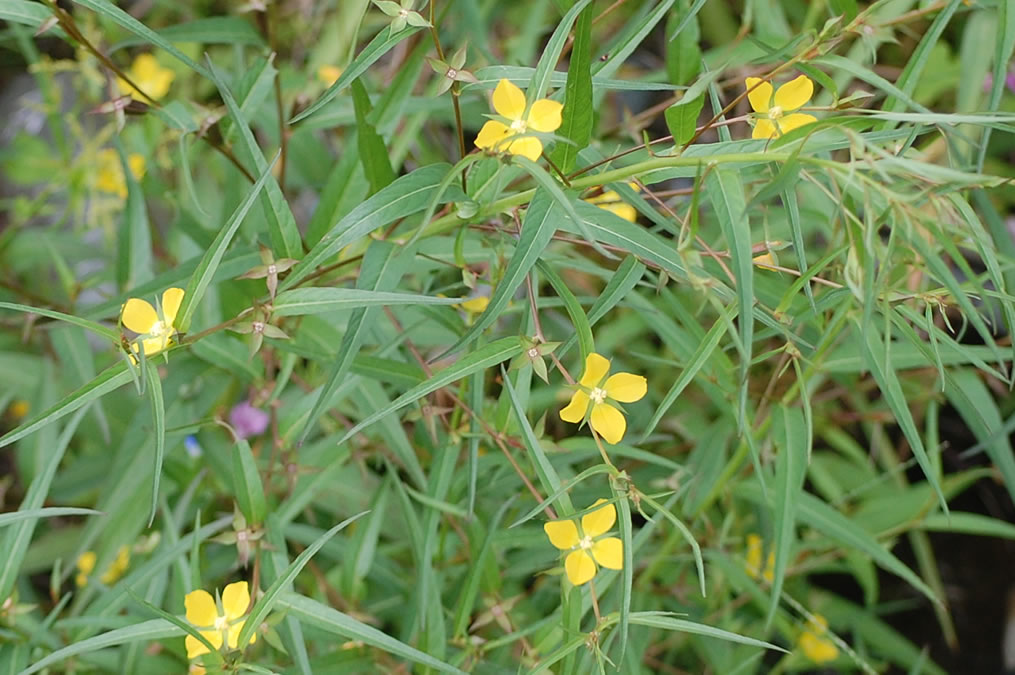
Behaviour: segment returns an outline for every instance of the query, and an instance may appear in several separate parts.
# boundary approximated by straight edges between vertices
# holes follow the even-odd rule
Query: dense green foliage
[[[1006,0],[511,0],[355,0],[210,3],[0,0],[0,55],[11,94],[0,160],[0,576],[0,672],[179,673],[183,672],[761,673],[811,670],[945,672],[923,648],[956,642],[956,625],[931,532],[1015,539],[1014,525],[953,503],[974,485],[993,482],[1005,501],[1015,494],[1015,457],[1009,440],[1015,246],[1008,227],[1015,88],[1007,74],[1015,43],[1015,11]],[[916,607],[936,616],[933,636],[904,636],[892,612]]]

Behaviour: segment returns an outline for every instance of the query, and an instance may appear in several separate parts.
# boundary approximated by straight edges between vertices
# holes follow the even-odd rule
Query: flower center
[[[399,11],[399,17],[404,19],[408,17],[409,11],[404,8]]]
[[[275,264],[271,264],[267,266],[267,270],[266,270],[269,275],[273,275],[277,274],[277,267]]]
[[[218,616],[215,620],[214,625],[215,631],[221,631],[228,630],[229,626],[229,620],[224,616]]]
[[[769,109],[768,115],[770,119],[778,119],[783,116],[784,112],[782,106],[774,106]]]
[[[593,544],[592,538],[590,536],[586,536],[579,541],[579,547],[584,550],[588,550],[592,548]]]
[[[511,130],[516,133],[522,133],[526,132],[527,128],[527,123],[523,120],[519,119],[512,122],[510,126]]]
[[[457,70],[453,68],[449,68],[446,73],[447,78],[452,80],[456,78],[458,73]]]
[[[594,403],[598,404],[602,404],[605,400],[607,396],[606,390],[602,388],[596,387],[589,394],[590,398]]]
[[[161,321],[156,321],[151,327],[149,333],[151,337],[160,337],[165,335],[169,333],[169,328]]]
[[[264,333],[264,323],[259,321],[252,322],[252,330],[256,333]]]
[[[530,359],[534,359],[540,356],[538,349],[536,347],[532,347],[527,351],[527,355]]]

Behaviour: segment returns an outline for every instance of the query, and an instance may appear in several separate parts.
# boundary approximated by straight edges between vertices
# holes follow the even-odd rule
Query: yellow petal
[[[753,110],[760,113],[767,113],[771,103],[773,88],[770,82],[764,82],[761,78],[749,77],[744,80],[748,91],[758,83],[762,83],[747,95]]]
[[[776,127],[769,119],[758,119],[753,129],[752,134],[752,139],[770,139],[778,134]]]
[[[501,79],[498,84],[493,94],[492,100],[495,111],[500,115],[511,120],[521,120],[525,111],[526,103],[525,96],[521,89],[506,79]]]
[[[218,617],[217,607],[213,598],[208,592],[201,589],[199,589],[187,594],[185,598],[186,617],[188,622],[197,627],[208,627],[213,626],[215,621]]]
[[[609,371],[610,365],[610,361],[599,354],[593,352],[586,357],[585,366],[580,382],[581,385],[590,388],[598,387]]]
[[[153,306],[146,301],[135,298],[131,298],[124,305],[122,311],[122,323],[130,330],[139,334],[147,334],[158,320],[157,314]]]
[[[767,558],[766,566],[762,575],[763,579],[770,584],[774,582],[775,560],[774,551],[770,551]]]
[[[761,572],[762,548],[763,543],[760,536],[752,533],[747,535],[746,542],[747,547],[745,559],[745,569],[751,577],[757,579]]]
[[[838,656],[838,649],[834,643],[829,640],[820,638],[810,631],[806,631],[798,638],[798,645],[809,660],[815,663],[821,664],[835,660]]]
[[[542,142],[538,138],[531,136],[519,138],[511,143],[507,149],[510,154],[522,156],[534,162],[540,158],[543,148]]]
[[[575,547],[579,542],[579,536],[577,528],[575,524],[572,520],[558,520],[544,523],[544,530],[549,538],[553,546],[561,550],[569,550]]]
[[[76,566],[80,573],[86,577],[91,574],[95,567],[97,556],[93,551],[86,551],[79,556],[76,562]],[[85,584],[77,584],[81,586]]]
[[[178,311],[185,293],[183,289],[172,287],[163,292],[162,299],[162,307],[163,317],[167,326],[173,326],[175,322]]]
[[[560,418],[564,421],[572,423],[578,423],[583,420],[587,411],[590,400],[587,394],[582,391],[578,390],[573,395],[569,404],[559,412]]]
[[[231,583],[225,587],[222,597],[222,602],[225,615],[228,620],[233,621],[243,616],[246,612],[250,603],[250,597],[248,589],[248,585],[246,581]]]
[[[637,401],[644,397],[647,391],[647,381],[645,377],[621,372],[613,375],[609,377],[603,387],[606,391],[609,397],[619,402],[627,403]]]
[[[779,128],[782,134],[788,133],[800,127],[816,122],[817,118],[808,114],[796,113],[785,116],[778,121]]]
[[[563,105],[559,102],[547,99],[542,99],[533,103],[528,116],[527,122],[527,126],[535,131],[547,133],[555,131],[562,125],[562,111]]]
[[[489,305],[490,299],[488,296],[479,296],[465,301],[460,304],[461,308],[467,312],[477,314],[484,312]]]
[[[128,166],[135,179],[138,180],[143,177],[146,172],[146,161],[143,155],[133,153],[128,156]]]
[[[609,537],[594,542],[592,549],[592,556],[598,564],[606,568],[618,570],[623,568],[623,547],[622,540],[616,537]]]
[[[119,550],[116,558],[100,578],[103,584],[112,585],[122,577],[129,565],[129,549],[125,546],[121,546]]]
[[[332,85],[340,78],[343,72],[342,68],[332,65],[321,65],[318,69],[316,74],[319,81],[330,87]]]
[[[594,561],[590,555],[583,550],[578,550],[569,554],[565,560],[565,571],[568,578],[573,585],[579,586],[591,580],[596,575],[596,566]]]
[[[597,537],[604,534],[611,529],[616,521],[616,511],[615,506],[611,503],[607,503],[606,505],[588,513],[582,517],[582,528],[584,536]],[[593,505],[594,507],[607,501],[604,499],[599,499]]]
[[[238,646],[238,638],[246,621],[242,621],[230,626],[228,630],[227,643],[230,649],[236,649]],[[248,645],[249,644],[255,644],[257,635],[256,630],[251,635]]]
[[[147,338],[142,339],[142,348],[146,356],[150,356],[159,353],[168,347],[170,343],[168,336],[159,336],[161,337]],[[133,342],[132,347],[135,353],[137,352],[137,344]]]
[[[621,202],[599,205],[599,207],[612,213],[623,219],[633,223],[637,221],[637,210],[629,204]]]
[[[803,74],[793,80],[784,84],[775,92],[774,101],[775,105],[782,108],[785,111],[790,111],[798,109],[807,103],[813,95],[814,86],[812,81]]]
[[[771,253],[766,253],[754,257],[751,262],[757,266],[766,269],[776,270],[776,263]]]
[[[485,123],[478,135],[475,141],[476,147],[483,149],[489,149],[497,151],[502,151],[506,150],[506,144],[500,143],[505,139],[513,134],[510,128],[501,122],[494,120],[490,120]]]
[[[592,427],[598,433],[610,444],[617,444],[622,440],[626,429],[626,421],[623,414],[616,408],[608,404],[594,404],[589,420]]]
[[[185,645],[187,652],[187,658],[192,659],[209,652],[208,648],[201,642],[191,635],[187,635],[185,641]],[[208,633],[202,633],[207,637]],[[218,640],[222,640],[220,636]]]

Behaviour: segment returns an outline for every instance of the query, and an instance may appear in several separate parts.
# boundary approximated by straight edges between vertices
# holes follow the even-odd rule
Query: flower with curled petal
[[[145,356],[151,356],[166,349],[171,343],[171,339],[176,332],[174,325],[185,291],[179,288],[169,288],[162,294],[161,315],[149,302],[132,297],[124,304],[121,314],[121,322],[128,329],[141,336],[141,344]],[[139,350],[136,342],[132,346],[134,353]]]
[[[813,95],[814,87],[813,82],[807,77],[802,75],[784,84],[775,91],[772,84],[755,77],[748,77],[745,81],[751,106],[758,115],[752,134],[753,139],[768,139],[778,137],[802,126],[816,122],[817,118],[811,115],[796,112],[808,102]]]
[[[236,649],[239,635],[245,622],[244,616],[250,603],[250,598],[247,581],[228,584],[222,593],[220,609],[215,600],[208,592],[201,589],[193,591],[185,596],[186,619],[218,650],[225,642],[229,649]],[[207,645],[189,634],[185,641],[188,660],[209,652]],[[251,643],[256,642],[256,632],[251,634]]]
[[[580,527],[571,519],[551,521],[544,524],[544,529],[552,545],[562,551],[569,551],[565,559],[565,573],[571,583],[578,586],[590,581],[597,572],[597,565],[619,571],[623,566],[623,544],[620,538],[603,536],[610,530],[616,521],[616,510],[612,502],[585,514],[581,519]],[[598,499],[590,508],[598,506],[608,500]]]
[[[593,430],[603,437],[609,444],[615,444],[621,441],[626,430],[626,420],[621,410],[610,402],[631,403],[639,400],[647,393],[647,381],[645,377],[623,372],[609,376],[610,361],[597,353],[590,353],[586,358],[585,369],[579,383],[579,388],[574,393],[569,403],[559,414],[562,420],[572,423],[581,422],[588,414],[588,420]]]
[[[504,121],[493,119],[486,122],[475,140],[477,148],[523,156],[535,162],[542,155],[543,146],[541,140],[529,133],[533,132],[550,133],[559,128],[562,122],[562,104],[548,99],[537,100],[529,106],[521,89],[506,79],[501,79],[493,94],[492,100],[495,111]]]

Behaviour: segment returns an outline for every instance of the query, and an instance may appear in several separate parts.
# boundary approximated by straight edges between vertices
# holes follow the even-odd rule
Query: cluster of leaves
[[[139,5],[140,19],[107,0],[0,0],[0,46],[20,55],[39,91],[33,121],[2,151],[7,195],[0,236],[0,463],[0,671],[373,673],[410,663],[420,672],[781,672],[826,667],[944,672],[889,623],[880,583],[895,578],[936,617],[947,644],[957,635],[929,531],[1015,538],[1015,525],[948,506],[975,482],[994,476],[1015,496],[1015,461],[998,392],[1011,385],[1015,245],[1002,217],[1008,201],[999,153],[1010,147],[1015,103],[1004,87],[1015,42],[1015,13],[1008,2],[606,0],[251,2],[228,15],[202,16],[171,4]],[[956,415],[975,437],[978,468],[948,468],[939,431],[944,414]],[[863,596],[847,599],[814,582],[823,574],[850,574]],[[917,555],[910,567],[893,550],[904,539]]]

